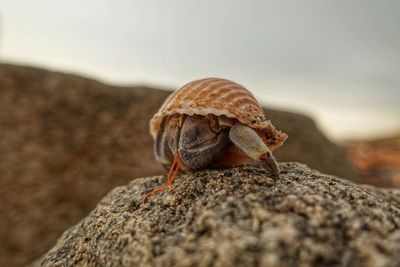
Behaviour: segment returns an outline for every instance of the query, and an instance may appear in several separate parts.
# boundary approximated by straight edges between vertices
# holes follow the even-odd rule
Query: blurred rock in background
[[[133,88],[122,88],[105,85],[98,82],[71,75],[59,74],[38,69],[7,65],[0,65],[0,198],[1,202],[0,233],[0,266],[20,266],[29,262],[47,250],[67,227],[77,222],[112,188],[140,176],[153,175],[161,172],[161,168],[153,161],[152,140],[148,133],[148,121],[168,93],[163,91],[141,87]]]
[[[346,148],[350,157],[358,169],[360,174],[358,180],[369,184],[386,187],[400,187],[400,133],[387,138],[378,139],[366,142],[350,142],[345,145]]]
[[[154,160],[152,148],[153,142],[148,132],[148,121],[170,92],[144,87],[120,87],[108,85],[92,80],[73,75],[63,74],[35,68],[4,64],[0,64],[0,241],[0,266],[20,266],[28,263],[41,255],[51,247],[64,230],[84,217],[106,193],[116,186],[125,184],[135,178],[143,176],[149,176],[161,173],[162,169]],[[352,165],[347,159],[344,150],[328,140],[318,129],[313,121],[305,116],[288,112],[266,109],[266,115],[278,129],[288,133],[289,138],[285,145],[278,149],[275,154],[279,161],[298,161],[322,172],[353,179],[355,175]]]
[[[274,151],[274,155],[277,157],[278,161],[292,161],[304,163],[310,167],[318,170],[324,173],[331,174],[353,180],[357,177],[353,164],[349,160],[345,151],[336,144],[330,141],[317,127],[314,121],[309,117],[299,114],[277,110],[265,109],[266,115],[273,123],[276,128],[288,134],[289,138],[281,147]]]

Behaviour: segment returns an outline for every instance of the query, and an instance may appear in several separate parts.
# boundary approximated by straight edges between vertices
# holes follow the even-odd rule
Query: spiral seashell
[[[269,120],[267,120],[262,108],[252,94],[252,93],[242,86],[229,80],[218,78],[207,78],[198,80],[192,81],[170,95],[165,101],[158,111],[150,121],[150,134],[155,138],[163,118],[170,115],[177,114],[185,114],[190,116],[195,114],[205,116],[211,114],[218,116],[225,116],[229,118],[233,118],[250,127],[256,129],[269,135],[270,140],[274,141],[268,146],[273,149],[281,145],[286,139],[287,135],[275,129]]]

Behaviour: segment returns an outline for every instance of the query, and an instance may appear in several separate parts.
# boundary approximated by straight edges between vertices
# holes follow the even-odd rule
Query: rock
[[[160,176],[137,179],[125,186],[117,187],[108,194],[87,217],[64,233],[55,246],[42,259],[42,266],[400,266],[400,208],[398,200],[399,191],[376,189],[372,186],[364,187],[342,179],[317,172],[297,163],[283,163],[281,178],[273,179],[262,169],[255,167],[246,167],[223,170],[205,171],[179,176],[175,181],[174,190],[167,190],[152,197],[146,203],[141,205],[141,197],[152,188],[164,182],[165,177]]]
[[[354,163],[355,167],[359,170],[358,172],[359,176],[358,180],[364,181],[366,183],[382,187],[400,187],[400,132],[388,136],[370,140],[358,141],[348,141],[344,146],[350,158]]]
[[[153,141],[148,133],[148,122],[169,92],[143,87],[114,87],[73,75],[68,75],[32,68],[9,65],[0,65],[0,226],[0,266],[21,266],[30,262],[41,255],[51,247],[64,230],[84,217],[111,188],[124,184],[135,177],[160,174],[163,170],[154,160],[152,148]]]
[[[160,174],[162,170],[159,164],[155,162],[152,148],[153,142],[148,132],[148,121],[170,92],[144,87],[120,87],[108,85],[74,75],[58,73],[36,68],[5,64],[0,64],[0,226],[0,266],[20,266],[29,262],[41,255],[50,248],[63,231],[86,215],[107,192],[116,186],[124,184],[136,177]],[[267,110],[267,115],[278,128],[289,134],[289,138],[286,144],[276,151],[276,155],[280,161],[300,161],[320,170],[348,178],[352,178],[352,171],[348,162],[340,149],[324,137],[312,120],[304,116],[283,111]]]
[[[324,173],[331,174],[353,180],[355,180],[357,174],[352,163],[348,158],[346,151],[328,139],[318,128],[315,122],[309,117],[300,114],[277,110],[265,109],[266,115],[273,123],[276,128],[288,134],[289,137],[283,146],[282,146],[274,152],[275,157],[280,161],[292,162],[290,161],[300,162],[306,164],[310,167],[318,170]]]

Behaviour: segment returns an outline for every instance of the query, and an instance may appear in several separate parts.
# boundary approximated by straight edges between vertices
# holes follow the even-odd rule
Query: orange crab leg
[[[168,187],[172,187],[173,182],[176,177],[176,176],[178,172],[181,167],[181,164],[179,155],[177,154],[171,167],[170,171],[168,175],[167,181],[167,185]],[[174,170],[172,174],[172,171],[174,169],[176,170]]]
[[[166,185],[170,185],[170,181],[173,176],[173,175],[177,175],[175,173],[177,169],[178,165],[178,160],[179,156],[178,153],[175,157],[173,162],[171,166],[167,177],[167,181]]]
[[[156,188],[149,192],[143,197],[142,202],[143,203],[145,202],[147,198],[159,192],[163,191],[167,188],[171,188],[172,186],[173,181],[175,178],[180,168],[180,161],[179,154],[177,154],[170,168],[167,178],[167,182],[163,185]]]

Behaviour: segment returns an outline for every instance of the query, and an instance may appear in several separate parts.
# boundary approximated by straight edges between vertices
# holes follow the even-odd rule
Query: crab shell
[[[175,114],[197,115],[201,115],[205,116],[211,114],[217,116],[224,116],[235,119],[251,128],[266,135],[268,140],[268,147],[273,150],[281,145],[287,138],[286,134],[276,130],[269,120],[266,119],[262,108],[252,94],[242,86],[229,80],[217,78],[208,78],[204,79],[192,81],[170,95],[150,121],[150,132],[154,140],[164,117]]]

